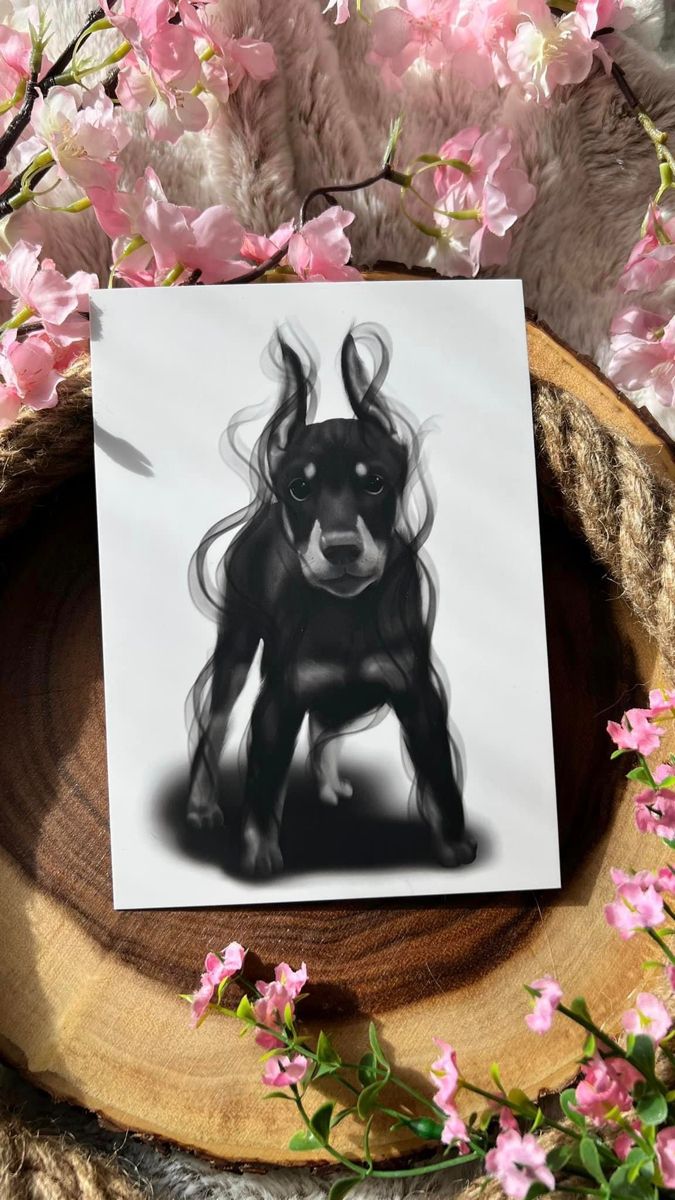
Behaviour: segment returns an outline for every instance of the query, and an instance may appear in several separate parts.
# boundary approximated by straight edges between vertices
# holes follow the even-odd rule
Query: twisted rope
[[[111,1157],[90,1153],[67,1137],[41,1134],[31,1130],[15,1116],[0,1110],[0,1200],[142,1200],[147,1194],[145,1189],[140,1189]]]

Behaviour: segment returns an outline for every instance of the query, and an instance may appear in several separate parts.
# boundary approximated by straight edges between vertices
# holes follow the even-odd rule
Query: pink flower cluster
[[[96,275],[78,272],[67,278],[57,271],[51,259],[39,260],[40,247],[20,240],[4,259],[0,258],[0,300],[9,306],[10,314],[0,335],[0,429],[13,421],[22,405],[28,404],[35,409],[55,406],[57,400],[57,385],[72,362],[82,354],[87,345],[89,292],[99,284]],[[28,323],[27,331],[20,336],[17,328],[10,327],[14,319]],[[32,329],[33,318],[42,325],[40,329]]]
[[[643,870],[631,875],[614,867],[610,873],[616,888],[616,899],[605,906],[604,912],[607,923],[618,931],[623,940],[629,940],[638,930],[655,928],[665,921],[663,894],[675,892],[675,876],[669,868],[663,868],[657,873]]]
[[[485,1161],[486,1173],[497,1179],[506,1195],[514,1200],[524,1200],[532,1184],[537,1183],[550,1190],[555,1187],[555,1178],[546,1164],[546,1152],[538,1141],[531,1133],[521,1134],[515,1119],[509,1109],[503,1109],[500,1118],[500,1132],[497,1137],[495,1147],[486,1154]]]
[[[598,1124],[607,1120],[608,1113],[614,1108],[626,1113],[633,1105],[631,1090],[644,1079],[640,1072],[630,1063],[623,1058],[616,1056],[604,1057],[597,1052],[582,1068],[583,1079],[577,1086],[576,1091],[575,1108],[586,1117]]]
[[[373,19],[369,61],[379,67],[388,83],[396,88],[407,70],[420,61],[435,70],[448,66],[479,89],[494,84],[515,89],[526,100],[546,103],[557,87],[582,82],[589,74],[596,54],[607,68],[609,61],[606,48],[592,37],[600,28],[625,28],[632,18],[628,5],[621,0],[578,0],[576,10],[555,20],[545,0],[402,0],[378,10]]]
[[[440,1141],[447,1145],[457,1145],[462,1155],[469,1151],[468,1134],[465,1123],[460,1115],[455,1102],[459,1079],[456,1057],[456,1052],[453,1047],[439,1037],[433,1039],[440,1052],[439,1057],[432,1063],[430,1077],[435,1088],[434,1102],[446,1116]]]
[[[609,721],[606,730],[618,749],[626,751],[633,750],[644,756],[650,756],[659,746],[665,730],[652,722],[660,716],[675,713],[675,692],[666,692],[659,690],[652,690],[649,694],[649,708],[630,708],[623,716],[620,723]]]
[[[206,955],[204,966],[204,971],[201,976],[200,987],[194,994],[191,1001],[191,1024],[194,1029],[204,1017],[215,993],[223,982],[229,980],[241,970],[246,952],[244,948],[238,942],[233,942],[223,949],[219,955],[211,952]]]
[[[612,322],[610,347],[611,353],[607,366],[607,373],[617,385],[629,392],[644,392],[644,400],[654,398],[667,407],[675,405],[675,317],[672,310],[672,299],[667,299],[667,288],[675,276],[675,218],[669,218],[653,203],[649,209],[644,234],[634,247],[619,281],[620,290],[627,293],[653,294],[650,303],[632,304],[620,311]]]
[[[626,1032],[636,1035],[640,1034],[647,1036],[656,1043],[660,1042],[667,1034],[672,1024],[671,1018],[663,1002],[653,994],[644,992],[637,995],[634,1007],[623,1014],[622,1023]]]
[[[306,222],[300,230],[296,231],[292,222],[285,223],[268,237],[263,237],[250,233],[245,235],[241,250],[242,255],[253,265],[261,263],[277,254],[284,247],[288,247],[281,264],[289,265],[302,281],[357,281],[363,278],[355,268],[347,266],[352,248],[344,231],[354,221],[354,214],[334,205],[318,216]]]
[[[119,103],[128,111],[145,113],[147,133],[158,140],[174,142],[186,131],[198,131],[207,124],[209,113],[201,94],[210,91],[219,101],[226,101],[247,75],[259,82],[269,79],[277,69],[272,45],[256,39],[234,37],[228,32],[221,6],[214,0],[177,0],[126,0],[112,8],[103,0],[102,5],[111,23],[132,47],[121,63],[117,92]]]
[[[294,1015],[295,1005],[307,980],[307,971],[304,961],[296,972],[286,963],[282,962],[275,967],[275,978],[272,982],[258,981],[256,985],[260,998],[253,1003],[253,1010],[256,1021],[268,1028],[256,1030],[255,1040],[264,1050],[273,1050],[283,1047],[284,1043],[273,1031],[282,1029],[288,1018]],[[290,1056],[274,1056],[267,1061],[263,1075],[263,1083],[273,1087],[282,1087],[297,1083],[305,1076],[309,1062],[301,1053]]]
[[[512,228],[517,219],[528,211],[534,202],[536,191],[524,172],[510,131],[499,126],[483,135],[478,127],[473,126],[462,130],[442,145],[438,153],[447,165],[439,165],[433,176],[434,197],[433,212],[438,233],[426,261],[444,274],[469,277],[477,274],[479,267],[504,263],[508,253]],[[450,166],[449,159],[458,164]]]
[[[550,976],[546,976],[532,982],[530,988],[540,994],[535,998],[533,1011],[525,1017],[527,1026],[533,1031],[539,1033],[545,1033],[550,1029],[554,1013],[558,1006],[562,997],[562,990],[558,982]]]

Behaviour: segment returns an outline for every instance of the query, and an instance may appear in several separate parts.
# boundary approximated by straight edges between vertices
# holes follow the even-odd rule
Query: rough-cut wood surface
[[[110,885],[100,633],[93,484],[86,474],[41,503],[26,528],[3,544],[0,560],[0,690],[3,718],[0,760],[0,1047],[5,1057],[58,1095],[76,1099],[120,1125],[148,1132],[235,1162],[299,1162],[284,1147],[296,1124],[289,1105],[263,1102],[255,1051],[227,1022],[209,1021],[195,1034],[187,1030],[186,1007],[177,994],[193,987],[204,951],[235,938],[255,949],[266,969],[280,959],[307,960],[313,983],[305,1015],[330,1026],[346,1057],[356,1054],[369,1016],[375,1016],[403,1071],[426,1072],[434,1032],[457,1044],[465,1073],[478,1079],[496,1057],[511,1085],[558,1087],[573,1074],[577,1045],[561,1021],[545,1040],[527,1033],[522,1018],[527,1006],[521,983],[547,971],[558,973],[572,995],[584,990],[598,1018],[616,1026],[631,992],[642,983],[640,939],[622,945],[602,919],[602,902],[610,896],[609,865],[654,865],[659,859],[659,843],[636,834],[620,764],[609,765],[606,718],[640,699],[640,688],[664,684],[654,651],[581,543],[556,517],[543,513],[542,532],[564,889],[556,893],[442,899],[210,910],[113,912]],[[541,330],[529,327],[532,373],[572,387],[610,425],[624,429],[671,478],[672,453],[607,386]],[[382,1131],[378,1148],[380,1156],[409,1148],[404,1138],[393,1144]]]

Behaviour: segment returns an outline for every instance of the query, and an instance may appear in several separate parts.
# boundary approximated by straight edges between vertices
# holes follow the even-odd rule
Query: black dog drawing
[[[404,495],[418,463],[413,425],[395,413],[380,391],[390,361],[385,333],[374,326],[360,326],[345,335],[341,350],[341,378],[355,418],[314,422],[316,369],[278,331],[270,349],[282,379],[281,397],[257,444],[252,466],[256,495],[250,506],[213,527],[204,538],[192,562],[192,579],[219,619],[216,649],[192,688],[193,728],[188,822],[203,829],[223,821],[218,801],[219,762],[232,710],[261,642],[261,687],[250,718],[242,831],[242,869],[252,876],[266,876],[283,869],[279,838],[287,776],[303,720],[308,713],[312,763],[321,799],[333,804],[352,790],[337,772],[338,735],[355,722],[388,706],[397,716],[414,776],[417,802],[441,863],[452,868],[474,860],[477,845],[465,828],[461,793],[454,770],[446,695],[432,660],[431,639],[435,588],[418,552],[429,526],[414,532],[404,514]],[[205,557],[217,537],[241,524],[225,555],[216,587],[209,583]],[[369,371],[360,350],[373,360]]]

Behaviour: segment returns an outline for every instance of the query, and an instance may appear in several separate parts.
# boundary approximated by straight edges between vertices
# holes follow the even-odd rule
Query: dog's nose
[[[358,533],[349,531],[336,531],[332,532],[322,533],[320,541],[321,549],[326,559],[333,565],[346,565],[356,560],[360,555],[362,547]]]

